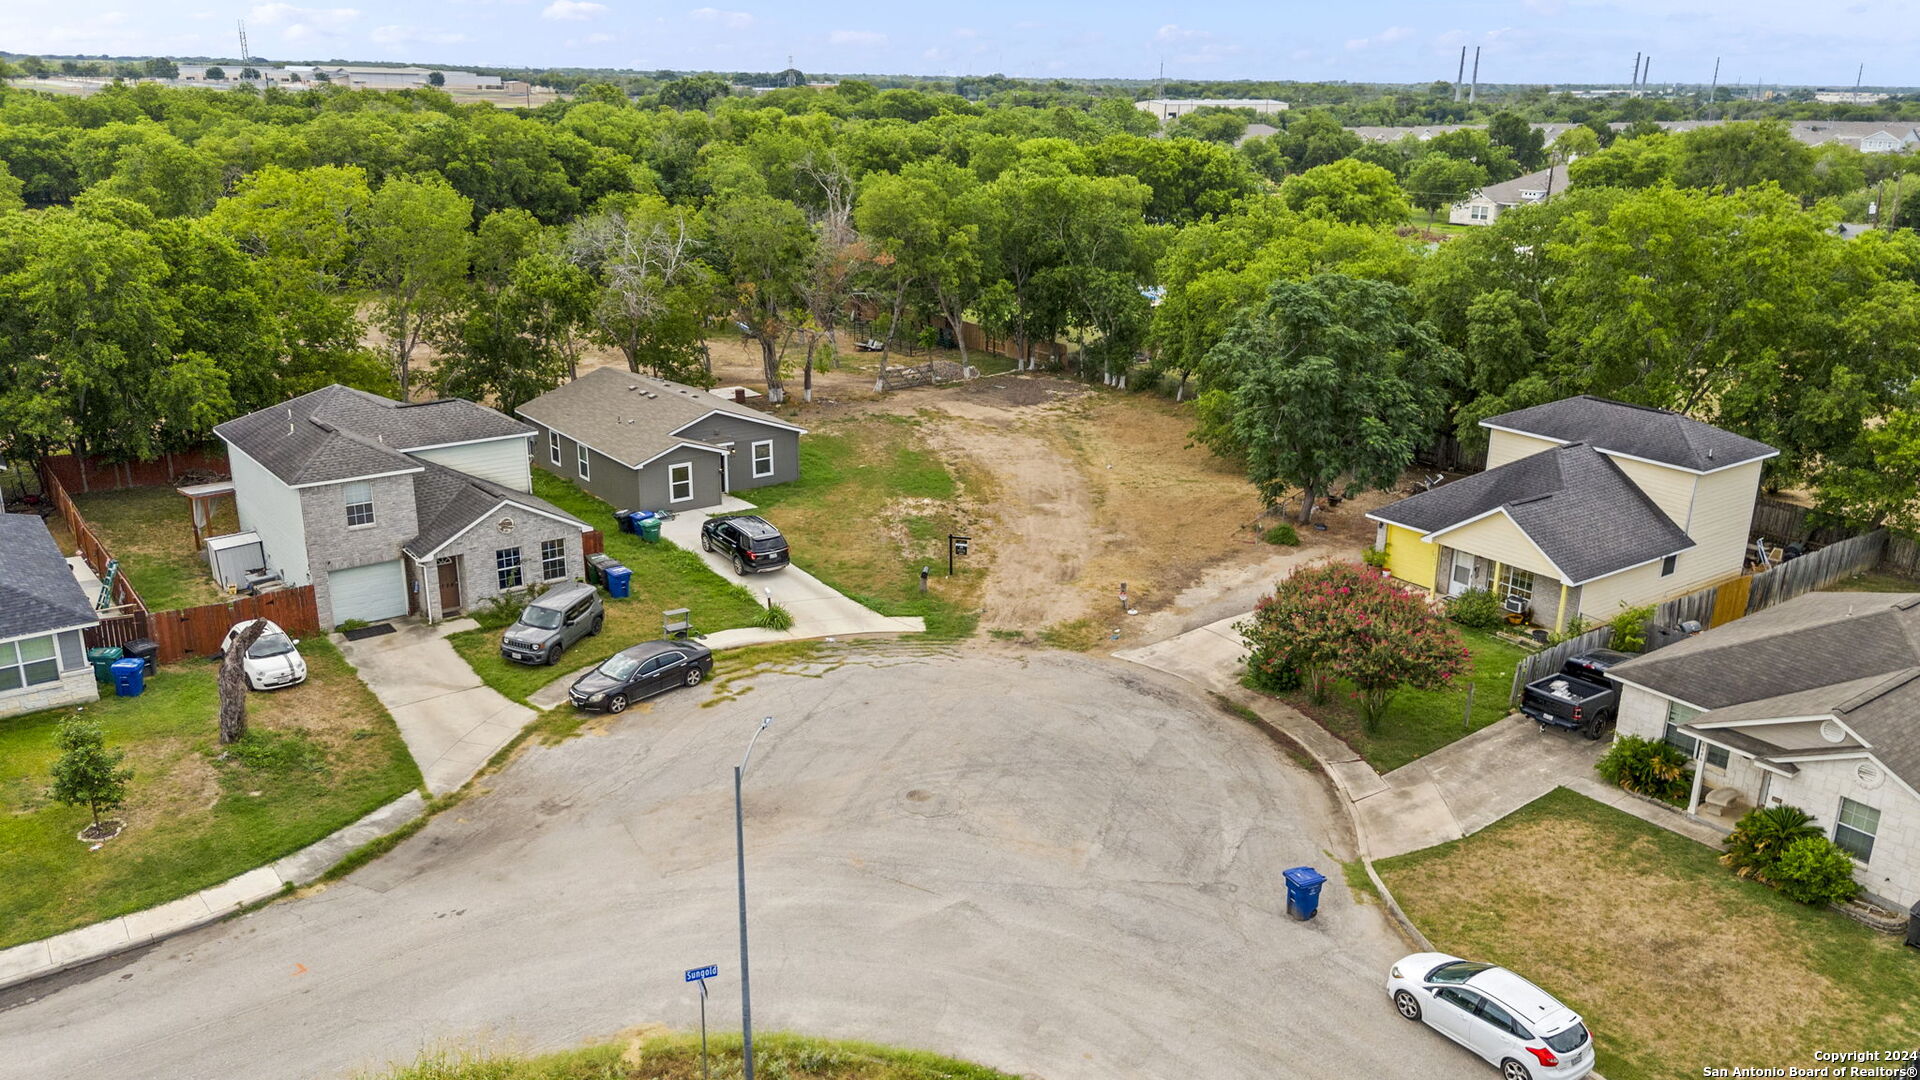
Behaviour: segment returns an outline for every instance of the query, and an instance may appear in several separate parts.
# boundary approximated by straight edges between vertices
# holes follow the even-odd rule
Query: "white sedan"
[[[297,651],[298,640],[290,638],[276,623],[267,620],[263,632],[246,653],[242,665],[248,684],[252,689],[263,690],[286,687],[303,682],[308,674],[306,663]],[[221,650],[224,655],[252,622],[248,620],[233,625],[223,641]]]
[[[1576,1080],[1589,1074],[1595,1065],[1592,1037],[1579,1016],[1544,991],[1510,970],[1441,953],[1416,953],[1393,964],[1385,987],[1397,1010],[1408,1020],[1423,1021],[1500,1069],[1504,1080]]]

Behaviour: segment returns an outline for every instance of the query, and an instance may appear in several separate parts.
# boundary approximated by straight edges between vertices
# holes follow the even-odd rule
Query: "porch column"
[[[1500,599],[1499,592],[1502,564],[1493,560],[1489,591],[1496,599]]]
[[[1568,597],[1569,586],[1563,581],[1560,588],[1560,598],[1553,631],[1556,635],[1563,630],[1566,622],[1566,609]]]
[[[415,559],[414,580],[420,591],[419,605],[422,616],[429,625],[438,624],[443,613],[438,610],[439,591],[438,584],[437,566],[431,561]]]
[[[1696,739],[1696,748],[1694,756],[1694,772],[1687,811],[1689,816],[1696,816],[1703,792],[1706,743]]]

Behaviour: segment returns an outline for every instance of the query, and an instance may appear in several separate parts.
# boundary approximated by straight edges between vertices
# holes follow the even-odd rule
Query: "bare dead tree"
[[[592,317],[601,340],[621,350],[633,372],[639,372],[649,348],[665,344],[660,331],[676,300],[685,301],[684,290],[711,284],[711,270],[697,257],[701,244],[685,212],[672,210],[662,218],[641,219],[617,209],[591,216],[575,223],[567,237],[567,257],[596,276],[602,287]],[[699,344],[703,369],[710,373],[711,361]],[[659,364],[649,364],[656,374],[674,374],[659,370]]]
[[[245,737],[247,732],[246,705],[248,687],[243,666],[244,657],[266,629],[267,620],[257,618],[244,629],[228,647],[222,661],[218,677],[220,744],[229,745]]]
[[[853,276],[871,257],[853,225],[854,184],[848,170],[831,151],[810,150],[794,168],[821,190],[823,210],[810,216],[815,235],[814,249],[798,289],[808,316],[806,324],[795,329],[805,340],[805,358],[803,374],[803,399],[811,403],[811,384],[817,347],[823,338],[833,350],[838,351],[837,331],[843,310],[851,300]],[[894,322],[898,322],[899,307],[897,303]]]

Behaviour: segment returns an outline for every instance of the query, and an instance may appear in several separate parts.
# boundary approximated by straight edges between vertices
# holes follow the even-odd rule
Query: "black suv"
[[[778,529],[759,516],[743,515],[711,518],[702,525],[701,542],[703,549],[708,552],[721,551],[730,555],[736,573],[743,575],[780,569],[788,565],[790,561],[788,544]]]

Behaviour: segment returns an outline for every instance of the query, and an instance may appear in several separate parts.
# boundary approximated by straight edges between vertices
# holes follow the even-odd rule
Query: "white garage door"
[[[403,566],[400,560],[332,571],[327,575],[333,623],[337,625],[352,618],[370,622],[405,615],[408,606]]]

